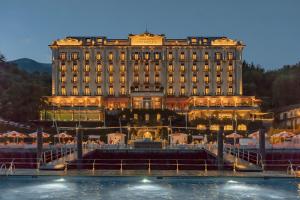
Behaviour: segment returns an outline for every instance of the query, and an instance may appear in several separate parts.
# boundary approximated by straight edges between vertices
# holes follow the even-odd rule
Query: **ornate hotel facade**
[[[239,117],[245,119],[253,119],[259,111],[260,100],[242,94],[242,52],[245,45],[240,41],[233,40],[226,37],[189,37],[181,39],[170,39],[162,35],[157,35],[146,32],[138,35],[130,34],[127,39],[111,39],[104,37],[69,37],[54,41],[50,46],[52,53],[52,96],[44,98],[49,107],[41,112],[41,120],[98,121],[103,119],[103,111],[118,109],[162,109],[174,110],[179,113],[188,113],[190,120],[215,116],[228,118]]]

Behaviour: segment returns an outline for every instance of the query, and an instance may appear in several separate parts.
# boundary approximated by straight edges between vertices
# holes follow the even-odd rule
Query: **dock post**
[[[223,158],[223,134],[224,126],[222,125],[221,124],[220,129],[217,136],[218,151],[217,160],[218,166],[218,170],[223,170],[223,161],[224,163]]]
[[[77,168],[80,169],[82,168],[81,164],[82,164],[83,151],[82,146],[82,130],[80,126],[79,125],[76,129],[77,146]]]

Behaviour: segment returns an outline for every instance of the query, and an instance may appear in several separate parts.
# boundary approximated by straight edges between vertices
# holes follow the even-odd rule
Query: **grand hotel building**
[[[138,35],[130,34],[127,39],[111,39],[104,37],[69,37],[54,41],[50,46],[52,53],[52,96],[45,98],[49,107],[41,112],[41,120],[62,120],[76,121],[81,120],[92,121],[103,120],[103,110],[108,110],[129,108],[130,109],[169,109],[180,113],[184,112],[189,114],[189,119],[206,118],[215,115],[219,117],[231,117],[236,116],[247,119],[254,118],[259,111],[259,100],[251,96],[242,96],[242,51],[245,46],[242,42],[223,37],[190,37],[179,39],[170,39],[162,35],[157,35],[146,32]]]

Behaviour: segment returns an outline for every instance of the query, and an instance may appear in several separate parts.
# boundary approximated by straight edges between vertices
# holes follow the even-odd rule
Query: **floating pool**
[[[75,199],[94,200],[115,200],[124,199],[128,200],[143,199],[141,200],[153,199],[157,200],[164,199],[180,200],[209,199],[233,200],[238,199],[300,199],[300,180],[296,179],[278,178],[262,179],[264,178],[175,178],[137,177],[59,177],[52,176],[48,177],[0,177],[0,200],[33,200],[37,199],[62,200]]]

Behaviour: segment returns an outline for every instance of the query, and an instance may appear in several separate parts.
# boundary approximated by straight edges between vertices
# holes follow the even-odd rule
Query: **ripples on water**
[[[162,179],[150,178],[121,178],[81,177],[67,177],[63,178],[57,177],[24,178],[0,178],[0,200],[29,200],[42,199],[53,200],[83,199],[87,200],[98,199],[108,200],[115,199],[138,199],[147,200],[153,199],[157,200],[162,199],[185,200],[204,199],[218,199],[222,200],[249,199],[299,199],[300,183],[297,179],[273,179],[239,178],[234,179],[226,178],[166,178]]]

